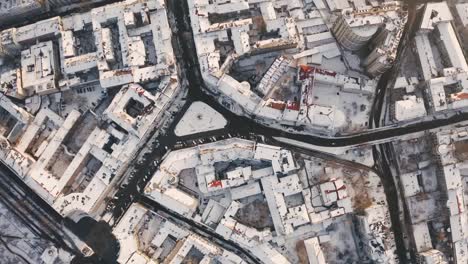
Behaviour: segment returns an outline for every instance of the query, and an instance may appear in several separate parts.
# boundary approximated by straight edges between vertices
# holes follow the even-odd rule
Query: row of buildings
[[[402,6],[400,2],[393,1],[389,1],[378,4],[374,2],[369,5],[364,5],[362,1],[356,1],[354,8],[343,8],[339,17],[333,26],[332,30],[339,43],[347,50],[357,51],[369,45],[371,51],[363,61],[363,65],[371,76],[377,76],[383,73],[392,67],[396,59],[398,48],[407,20],[407,13]]]
[[[78,0],[6,0],[1,2],[0,9],[0,28],[4,28],[4,24],[23,23],[27,21],[23,20],[27,17],[32,18],[35,16],[39,16],[49,12],[55,12],[63,10],[64,11],[76,8],[76,9],[85,7],[90,5],[99,3],[105,1],[101,0],[88,1]]]
[[[333,87],[337,93],[371,97],[376,87],[376,83],[373,79],[391,67],[396,57],[397,50],[407,19],[407,13],[399,2],[391,1],[373,1],[369,4],[364,1],[354,1],[352,6],[347,5],[330,9],[333,5],[332,1],[254,1],[236,0],[227,4],[222,1],[211,2],[192,0],[189,5],[192,30],[205,88],[225,106],[235,113],[248,116],[265,125],[297,132],[334,134],[346,132],[346,125],[352,117],[352,110],[344,110],[340,103],[332,104],[318,100],[315,91]],[[362,59],[359,69],[366,68],[368,76],[358,73],[350,65],[345,72],[336,71],[332,68],[327,68],[327,61],[334,61],[339,64],[339,58],[344,58],[346,53],[355,53],[369,46],[368,55]],[[235,73],[237,66],[245,69],[248,64],[252,69],[254,78],[262,77],[253,82],[239,77]],[[292,87],[299,92],[293,96],[286,98],[274,95],[287,92]],[[271,63],[263,72],[258,70],[258,62],[268,61],[273,58]],[[310,73],[306,80],[299,78],[303,73],[304,67]]]
[[[467,185],[465,169],[465,154],[464,146],[468,137],[466,129],[454,129],[456,130],[442,132],[435,134],[435,142],[434,151],[438,158],[438,164],[439,168],[438,173],[443,194],[443,198],[446,199],[446,207],[443,213],[449,220],[451,251],[452,257],[449,259],[455,263],[464,263],[468,262],[468,221],[467,204],[468,198],[466,195]]]
[[[352,218],[360,235],[348,242],[354,244],[354,239],[362,241],[361,257],[380,263],[393,263],[395,259],[393,236],[390,230],[389,216],[384,197],[374,198],[375,203],[360,213],[355,213],[354,191],[350,192],[351,187],[342,176],[331,168],[324,168],[325,177],[315,182],[304,179],[307,175],[306,168],[300,166],[293,152],[276,146],[262,144],[247,140],[234,138],[174,151],[167,154],[145,189],[145,196],[181,215],[194,220],[217,233],[227,240],[232,241],[249,251],[264,263],[294,263],[298,261],[291,247],[301,240],[305,243],[310,263],[326,263],[319,241],[329,242],[325,230],[341,219]],[[252,200],[257,205],[252,208]],[[312,171],[319,168],[309,167]],[[312,234],[321,234],[321,238]],[[352,233],[351,229],[344,232]],[[270,218],[272,223],[267,224]]]
[[[468,86],[468,65],[453,25],[454,20],[446,2],[436,3],[426,5],[426,9],[421,24],[420,33],[416,40],[417,47],[424,78],[427,84],[430,101],[430,105],[433,111],[438,111],[463,107],[466,102],[463,96],[465,93],[464,89]],[[435,41],[428,45],[436,44],[442,61],[443,69],[434,62],[434,55],[427,46],[429,35],[431,33]],[[435,15],[434,11],[438,12]],[[427,43],[423,45],[420,44]]]
[[[453,16],[447,2],[427,3],[418,11],[420,15],[417,21],[418,25],[413,42],[413,49],[417,54],[419,77],[409,76],[404,76],[397,79],[394,85],[394,89],[403,89],[402,94],[392,106],[392,119],[399,122],[418,118],[422,118],[428,114],[437,114],[441,112],[448,112],[454,110],[462,110],[467,106],[468,68],[466,57],[461,44],[461,40],[458,32],[463,14],[459,13],[458,17]]]
[[[1,32],[0,56],[7,59],[1,69],[0,81],[4,94],[1,98],[0,145],[0,159],[9,166],[33,189],[58,212],[64,216],[89,215],[98,219],[107,206],[103,201],[115,191],[115,184],[123,174],[139,149],[154,131],[162,126],[163,122],[169,118],[168,111],[181,93],[171,42],[171,31],[168,21],[164,1],[133,1],[129,0],[93,9],[88,12],[75,14],[64,17],[55,17],[22,27],[8,29]],[[12,98],[24,99],[25,105],[20,101]]]
[[[414,48],[417,52],[421,75],[419,87],[423,87],[424,93],[420,95],[415,94],[410,84],[406,87],[407,97],[400,101],[396,102],[396,112],[403,112],[405,108],[407,113],[400,116],[395,119],[400,120],[398,121],[426,116],[426,112],[431,114],[442,111],[446,111],[464,108],[466,105],[466,89],[468,86],[468,66],[456,29],[456,22],[446,2],[440,2],[438,3],[428,3],[420,10],[419,27],[414,38]]]
[[[466,127],[427,133],[419,139],[413,139],[395,144],[400,156],[397,163],[401,172],[399,181],[407,219],[407,229],[411,233],[410,240],[411,249],[417,262],[422,264],[435,263],[464,263],[468,262],[467,203],[466,151],[467,133]]]
[[[168,263],[172,264],[187,263],[212,263],[214,262],[232,264],[243,264],[247,263],[234,253],[224,249],[206,238],[196,234],[190,231],[185,227],[172,221],[165,216],[154,212],[139,204],[132,204],[113,231],[113,232],[120,244],[121,251],[117,260],[120,263],[146,264],[159,263]]]
[[[44,95],[79,88],[98,80],[100,86],[105,89],[125,85],[131,83],[147,83],[153,81],[161,82],[161,86],[177,82],[177,76],[175,72],[175,61],[171,43],[171,31],[169,26],[164,2],[160,1],[134,2],[130,1],[118,3],[93,9],[88,12],[75,14],[64,17],[55,17],[22,27],[4,30],[0,34],[0,57],[5,58],[4,65],[8,69],[7,62],[19,57],[21,68],[15,68],[11,65],[11,70],[3,72],[0,81],[2,89],[7,95],[21,99],[35,94]]]

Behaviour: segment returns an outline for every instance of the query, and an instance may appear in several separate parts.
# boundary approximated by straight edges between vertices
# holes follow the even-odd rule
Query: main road
[[[408,219],[404,216],[407,215],[407,209],[399,193],[397,183],[391,169],[392,163],[389,159],[392,155],[392,146],[390,142],[385,142],[382,144],[372,146],[372,152],[375,165],[375,170],[377,170],[383,185],[389,209],[396,246],[396,252],[401,263],[408,263],[410,260],[407,253],[411,251],[407,246],[408,228],[406,224]],[[413,38],[415,33],[419,27],[417,15],[417,5],[416,1],[409,1],[408,6],[408,19],[398,50],[396,61],[392,68],[381,76],[376,94],[369,121],[369,129],[378,128],[385,124],[386,114],[381,112],[387,107],[385,102],[390,84],[389,82],[393,82],[400,72],[400,66],[403,56],[408,48],[410,42]],[[450,118],[454,119],[446,118],[430,121],[432,128],[441,127],[447,125],[466,120],[466,116],[462,112]],[[417,129],[427,130],[431,128],[419,127],[418,122],[413,125]]]
[[[284,137],[319,146],[348,146],[368,143],[369,142],[382,140],[395,137],[442,127],[468,120],[468,112],[464,112],[460,111],[455,114],[434,116],[432,120],[427,120],[422,121],[418,120],[406,124],[392,125],[382,128],[371,127],[367,130],[356,134],[331,137],[292,133],[264,126],[247,117],[235,115],[217,102],[214,98],[203,91],[204,83],[201,76],[195,47],[191,27],[189,23],[189,13],[186,1],[183,1],[182,5],[179,1],[176,9],[172,9],[170,4],[168,5],[169,11],[173,13],[175,17],[177,28],[176,41],[180,46],[182,62],[182,68],[189,83],[189,101],[201,101],[209,105],[222,114],[229,122],[226,131],[242,133],[253,133],[270,137]],[[376,96],[376,99],[371,112],[371,123],[380,122],[380,115],[384,102],[385,93],[388,83],[391,79],[392,73],[388,71],[380,80]],[[413,21],[414,9],[410,14],[410,20]]]
[[[462,112],[449,116],[434,116],[434,120],[417,121],[402,125],[379,128],[382,123],[381,118],[386,96],[387,88],[397,72],[398,65],[383,75],[379,81],[377,90],[369,121],[369,130],[353,135],[334,137],[328,137],[309,135],[300,135],[265,127],[246,117],[236,115],[222,106],[213,98],[202,91],[204,84],[200,72],[191,27],[189,23],[189,14],[186,2],[175,9],[169,5],[169,9],[174,13],[176,19],[178,32],[176,40],[183,52],[182,56],[183,60],[182,64],[189,83],[189,100],[203,101],[225,116],[229,123],[228,127],[222,131],[216,131],[213,135],[220,132],[246,135],[251,133],[264,136],[268,138],[279,137],[284,137],[319,146],[348,146],[368,143],[374,141],[379,141],[387,139],[456,124],[468,120],[468,113]],[[373,153],[376,165],[373,169],[377,171],[383,183],[390,211],[392,225],[399,258],[404,264],[407,250],[404,245],[403,224],[399,216],[399,198],[392,175],[388,173],[389,164],[382,152],[386,151],[386,145],[373,146]],[[411,35],[417,26],[415,22],[416,18],[416,5],[412,2],[409,6],[409,17],[398,53],[400,57],[403,50],[405,50]]]

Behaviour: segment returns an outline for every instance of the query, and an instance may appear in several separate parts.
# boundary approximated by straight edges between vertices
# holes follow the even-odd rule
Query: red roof
[[[468,99],[468,93],[459,93],[455,95],[456,98],[460,100]]]
[[[299,111],[300,107],[300,103],[298,102],[288,102],[287,107],[287,109],[292,110],[294,110]]]
[[[280,110],[284,110],[286,107],[286,103],[282,102],[270,102],[268,106],[272,108]]]
[[[216,181],[212,181],[209,185],[211,187],[222,187],[222,181],[218,180],[214,180]]]
[[[322,69],[311,66],[305,65],[300,65],[300,72],[299,79],[302,80],[308,77],[309,77],[310,73],[326,75],[334,77],[336,76],[336,72]]]

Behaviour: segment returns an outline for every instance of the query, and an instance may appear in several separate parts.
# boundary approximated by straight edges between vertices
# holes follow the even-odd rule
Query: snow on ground
[[[276,140],[296,146],[315,151],[321,152],[327,154],[334,155],[340,158],[363,164],[367,166],[373,166],[374,162],[372,154],[372,146],[367,144],[365,145],[356,145],[340,147],[328,147],[318,146],[295,140],[287,138],[281,137],[274,137]]]
[[[336,72],[341,74],[345,74],[346,75],[348,70],[345,64],[341,58],[340,56],[337,57],[329,59],[324,58],[321,65],[321,68],[326,69],[331,69]]]
[[[343,59],[349,68],[354,71],[362,71],[361,62],[361,60],[358,55],[346,50],[342,50],[343,58]]]
[[[329,228],[329,241],[321,244],[322,249],[326,257],[327,263],[335,264],[346,263],[358,263],[359,258],[357,254],[357,250],[352,231],[354,229],[351,217],[347,216],[339,216],[333,223]]]
[[[202,102],[196,101],[190,106],[185,114],[177,125],[175,129],[175,134],[178,136],[184,136],[204,132],[220,129],[224,128],[227,124],[227,120],[223,116],[208,105]]]
[[[14,215],[0,202],[0,263],[41,263],[41,256],[45,250],[52,245],[50,242],[39,237],[33,233]]]
[[[345,153],[345,151],[350,149],[354,147],[352,146],[336,147],[331,147],[319,146],[292,139],[281,137],[274,137],[275,140],[303,148],[321,152],[333,155],[341,155]]]
[[[342,91],[342,88],[336,86],[320,84],[316,84],[312,90],[313,104],[335,108],[343,112],[346,116],[348,125],[336,132],[341,132],[344,134],[349,134],[364,130],[367,128],[372,100],[372,95],[366,95],[355,93]]]
[[[459,3],[461,4],[457,4],[456,6],[458,13],[459,16],[462,22],[463,26],[467,27],[468,25],[468,3]]]

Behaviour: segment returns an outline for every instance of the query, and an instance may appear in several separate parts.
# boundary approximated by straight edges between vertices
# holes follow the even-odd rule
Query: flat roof
[[[434,25],[435,25],[441,22],[445,22],[453,20],[453,18],[449,8],[446,1],[442,1],[444,2],[435,2],[427,3],[425,7],[425,9],[421,23],[421,29],[426,29],[430,30],[434,29]]]

